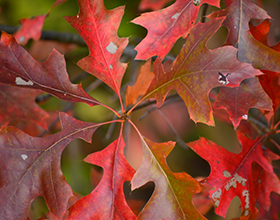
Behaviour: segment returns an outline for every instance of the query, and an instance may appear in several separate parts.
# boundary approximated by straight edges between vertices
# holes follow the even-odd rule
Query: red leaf
[[[250,63],[256,68],[280,72],[280,53],[275,51],[256,40],[252,35],[249,30],[249,21],[252,19],[258,19],[262,20],[265,19],[270,18],[264,10],[253,3],[249,0],[243,0],[239,1],[227,0],[229,6],[225,9],[213,12],[208,18],[214,18],[223,16],[227,16],[223,24],[225,26],[229,29],[229,33],[228,38],[226,44],[236,45],[238,48],[238,59],[243,62]]]
[[[272,102],[268,96],[263,90],[257,78],[251,78],[246,80],[242,81],[239,87],[233,88],[224,87],[220,88],[219,94],[214,104],[214,108],[218,109],[225,108],[229,113],[230,119],[233,123],[235,130],[239,125],[241,119],[248,119],[248,113],[249,109],[253,107],[266,110],[272,110]]]
[[[257,40],[267,46],[267,39],[271,24],[268,19],[265,19],[264,21],[255,27],[250,21],[249,25],[250,31],[256,40]]]
[[[155,10],[153,11],[161,9],[169,2],[173,0],[142,0],[139,4],[139,8],[142,12],[143,11],[148,9]]]
[[[267,219],[274,220],[279,220],[280,204],[280,200],[279,195],[274,194],[276,193],[271,193],[271,206],[269,211],[265,210],[266,209],[261,209],[259,214],[256,219],[259,220]]]
[[[278,82],[280,74],[276,72],[267,71],[264,70],[262,71],[266,74],[260,77],[259,78],[260,82],[265,91],[271,99],[273,103],[273,108],[275,112],[278,108],[280,104],[280,86]]]
[[[88,46],[90,55],[84,58],[77,63],[81,68],[100,79],[112,88],[118,95],[120,98],[120,85],[127,65],[120,63],[120,57],[128,42],[128,38],[119,38],[117,35],[117,30],[124,12],[124,7],[119,7],[109,11],[104,8],[103,0],[78,0],[80,10],[77,16],[65,17],[66,20],[77,30]]]
[[[63,100],[70,102],[84,102],[91,106],[99,104],[99,102],[94,99],[83,90],[81,85],[73,85],[70,81],[66,69],[66,65],[63,56],[54,49],[46,62],[40,63],[34,60],[22,47],[17,44],[12,36],[2,32],[0,46],[0,82],[8,84],[42,90],[51,94]]]
[[[227,16],[223,24],[225,26],[229,29],[229,34],[227,39],[226,44],[234,45],[241,42],[243,37],[248,34],[249,28],[249,21],[252,19],[258,19],[262,20],[263,19],[270,18],[270,16],[261,8],[249,0],[239,0],[241,1],[226,0],[226,5],[227,3],[228,7],[222,10],[214,11],[212,14],[208,16],[210,18],[214,18],[223,16]]]
[[[137,54],[136,59],[141,59],[145,60],[151,57],[156,55],[163,59],[168,52],[169,52],[173,45],[180,37],[187,36],[190,30],[193,26],[197,16],[199,10],[199,6],[196,6],[193,2],[193,0],[177,0],[174,4],[162,10],[158,11],[141,14],[141,16],[135,19],[131,22],[138,24],[144,27],[148,30],[147,36],[136,46]],[[200,5],[207,3],[219,7],[219,0],[200,0]]]
[[[41,33],[42,29],[46,16],[47,15],[40,15],[42,16],[38,16],[28,19],[30,18],[24,18],[20,20],[21,26],[19,30],[14,34],[14,36],[17,42],[22,45],[26,45],[29,39],[39,40],[41,36]]]
[[[19,120],[31,122],[35,123],[45,129],[48,129],[45,121],[48,116],[48,114],[43,110],[35,103],[35,98],[42,93],[38,90],[34,90],[14,87],[0,83],[0,125],[8,125],[11,121],[15,120]]]
[[[252,173],[253,181],[256,193],[256,198],[258,206],[267,211],[269,211],[271,204],[270,197],[270,193],[273,192],[280,192],[280,182],[276,174],[274,173],[269,173],[258,164],[253,162],[252,167]],[[264,154],[267,159],[270,163],[274,160],[276,160],[280,158],[275,154],[269,151],[268,152],[264,152]],[[269,159],[270,156],[273,159]]]
[[[279,82],[279,78],[280,74],[276,72],[262,70],[265,74],[259,77],[261,85],[272,100],[273,104],[273,108],[275,112],[276,111],[280,104],[280,95]],[[250,29],[254,37],[262,43],[267,46],[267,39],[268,33],[270,29],[270,24],[269,20],[266,20],[262,22],[262,23],[255,27],[250,23]],[[271,48],[279,52],[280,50],[280,42],[272,47]]]
[[[52,6],[48,12],[44,15],[36,16],[32,18],[24,18],[20,20],[21,26],[19,30],[18,29],[14,35],[14,36],[17,42],[22,45],[26,45],[27,43],[30,39],[39,40],[41,36],[41,34],[45,19],[49,14],[51,10],[52,9],[56,6],[63,3],[67,1],[68,0],[57,0]]]
[[[155,76],[147,92],[142,99],[149,98],[155,98],[157,101],[157,106],[160,107],[163,103],[169,90],[175,89],[187,106],[191,119],[197,122],[202,122],[210,125],[214,124],[210,102],[208,98],[208,94],[212,88],[225,85],[227,86],[234,87],[238,86],[243,79],[252,77],[261,74],[261,72],[251,67],[251,65],[239,62],[236,58],[236,49],[230,46],[221,47],[210,51],[205,45],[208,40],[217,30],[223,21],[223,18],[219,18],[211,21],[204,24],[200,23],[193,28],[177,58],[174,62],[173,68],[169,71],[164,69],[159,59],[156,60],[154,64],[154,70]]]
[[[153,72],[150,71],[151,65],[151,59],[141,66],[140,73],[137,79],[137,80],[133,86],[127,86],[126,95],[126,105],[133,104],[137,103],[137,99],[139,96],[143,96],[146,92],[154,76]]]
[[[204,187],[189,175],[185,173],[173,173],[169,168],[166,162],[166,158],[175,146],[175,142],[155,143],[145,138],[144,140],[141,136],[143,156],[141,167],[136,172],[131,182],[132,190],[140,187],[149,181],[153,181],[155,184],[155,189],[150,199],[138,216],[139,219],[151,219],[151,215],[153,219],[166,219],[170,220],[185,219],[206,219],[198,213],[192,203],[192,196],[196,193],[201,192]]]
[[[82,122],[75,119],[64,113],[60,113],[60,117],[62,126],[62,131],[53,135],[43,138],[32,137],[13,127],[3,127],[0,131],[0,163],[1,167],[0,174],[1,178],[0,187],[0,219],[26,219],[31,202],[38,196],[44,196],[49,210],[61,220],[66,211],[69,198],[73,195],[71,188],[65,180],[60,167],[60,158],[62,152],[69,142],[75,139],[80,138],[91,143],[93,133],[99,126],[92,123]]]
[[[271,160],[279,159],[280,157],[266,149],[264,152],[260,139],[253,140],[249,139],[238,132],[238,138],[243,148],[242,152],[238,154],[232,153],[204,138],[201,138],[197,141],[187,143],[187,145],[195,151],[199,155],[210,163],[211,169],[210,176],[206,179],[207,183],[214,187],[210,192],[210,197],[213,201],[216,207],[215,212],[223,217],[225,217],[231,200],[236,196],[240,198],[244,216],[248,216],[255,213],[256,202],[262,201],[261,205],[267,209],[270,204],[269,197],[271,191],[275,191],[280,194],[280,182],[274,172],[271,164]],[[257,169],[251,164],[256,161],[260,165]],[[260,186],[259,181],[263,181]]]
[[[135,171],[130,166],[123,155],[123,151],[125,144],[121,135],[119,138],[102,151],[91,154],[86,157],[84,161],[103,167],[104,171],[103,177],[99,184],[89,195],[84,197],[78,201],[75,205],[70,208],[70,212],[68,219],[112,219],[136,219],[136,217],[131,210],[127,204],[124,196],[123,189],[123,185],[125,181],[130,181]]]

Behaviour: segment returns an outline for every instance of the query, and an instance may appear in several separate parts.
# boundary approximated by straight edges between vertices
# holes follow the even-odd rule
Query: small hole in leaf
[[[144,207],[152,195],[154,191],[155,187],[155,185],[153,182],[149,182],[144,185],[141,187],[132,191],[131,190],[131,185],[129,181],[126,181],[123,186],[125,198],[129,206],[136,216],[137,216]]]
[[[29,217],[31,220],[35,220],[40,218],[46,215],[47,212],[49,211],[45,201],[44,197],[40,196],[38,196],[31,204],[29,211]]]

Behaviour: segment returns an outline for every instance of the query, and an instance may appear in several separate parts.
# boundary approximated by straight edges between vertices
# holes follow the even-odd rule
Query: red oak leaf
[[[230,119],[232,122],[235,129],[239,126],[241,119],[248,119],[248,113],[249,109],[253,107],[269,111],[272,110],[272,104],[271,100],[268,96],[263,90],[257,78],[249,78],[251,79],[246,79],[242,81],[239,87],[233,88],[224,87],[220,88],[219,94],[214,104],[214,108],[219,109],[223,108],[227,110],[229,114]]]
[[[181,37],[187,36],[189,32],[194,25],[199,9],[199,5],[206,3],[210,4],[214,6],[219,7],[219,0],[203,0],[199,1],[187,0],[177,0],[174,4],[162,10],[158,11],[141,14],[142,15],[131,22],[138,24],[144,27],[148,30],[147,36],[136,46],[137,54],[136,59],[141,59],[145,60],[151,57],[156,55],[163,59],[170,50],[176,41]],[[200,4],[196,6],[194,2],[199,2]]]
[[[229,34],[226,44],[236,45],[238,49],[238,59],[243,62],[250,63],[255,67],[259,69],[263,69],[267,70],[280,72],[280,53],[266,46],[260,42],[255,39],[252,35],[249,30],[249,23],[250,19],[261,19],[259,20],[270,18],[264,10],[249,0],[239,0],[241,1],[226,0],[228,7],[222,10],[216,11],[211,14],[208,18],[214,18],[223,16],[227,16],[223,24],[225,26],[229,29]]]
[[[18,29],[14,35],[14,36],[17,42],[22,45],[26,45],[29,39],[39,40],[40,39],[43,26],[45,19],[49,14],[52,8],[67,1],[68,0],[57,0],[52,6],[48,12],[44,15],[37,16],[30,18],[24,18],[20,20],[21,26],[19,30]]]
[[[211,167],[211,172],[208,178],[206,178],[207,183],[214,187],[210,192],[210,197],[213,201],[216,208],[215,212],[223,217],[225,217],[228,208],[232,199],[236,196],[240,198],[244,216],[254,215],[256,204],[257,203],[262,200],[261,205],[267,210],[270,205],[269,195],[273,190],[280,194],[280,181],[273,171],[271,160],[279,159],[280,157],[267,149],[263,150],[261,141],[260,139],[252,140],[246,137],[238,131],[237,136],[243,148],[242,153],[236,154],[232,153],[212,142],[204,138],[200,138],[199,140],[192,142],[186,144],[203,158],[208,161]],[[254,166],[253,162],[257,162],[260,166]]]
[[[139,219],[148,219],[152,217],[154,219],[166,219],[170,220],[185,219],[206,219],[201,215],[199,214],[193,205],[192,200],[192,196],[196,193],[201,192],[204,187],[189,175],[185,173],[173,173],[169,168],[166,162],[166,158],[175,146],[175,142],[155,143],[145,138],[141,137],[142,145],[143,157],[141,166],[136,172],[131,182],[132,190],[137,188],[152,180],[155,184],[155,189],[150,199],[138,216]]]
[[[158,10],[164,7],[168,2],[169,2],[173,0],[142,0],[139,5],[139,9],[142,11],[143,11],[148,9],[155,10],[153,11]]]
[[[42,90],[51,94],[63,100],[70,102],[84,102],[91,106],[96,105],[100,103],[87,94],[83,89],[81,85],[75,85],[70,82],[66,69],[66,65],[63,56],[54,49],[45,63],[40,63],[34,60],[31,55],[20,46],[16,42],[12,36],[2,32],[0,46],[0,82],[18,86]]]
[[[45,129],[48,129],[45,121],[48,116],[48,114],[43,110],[35,103],[35,98],[42,93],[38,90],[34,90],[23,88],[14,87],[0,83],[0,126],[4,125],[8,125],[11,121],[15,120],[19,120],[31,122],[35,123]]]
[[[151,65],[151,59],[149,59],[145,64],[141,66],[140,73],[137,79],[137,80],[133,86],[127,86],[126,95],[126,105],[133,104],[137,103],[137,99],[139,96],[143,96],[146,92],[154,76],[153,72],[150,71]]]
[[[159,59],[155,61],[153,69],[155,76],[147,92],[142,98],[142,100],[146,98],[155,98],[157,101],[157,106],[160,107],[163,103],[169,90],[175,89],[187,106],[191,119],[197,122],[202,122],[210,125],[214,125],[212,110],[208,96],[211,89],[220,86],[225,86],[235,87],[239,85],[243,79],[262,74],[259,70],[254,69],[251,65],[239,62],[236,58],[236,54],[237,50],[231,46],[227,46],[211,50],[206,47],[206,43],[211,36],[217,31],[223,21],[223,18],[219,18],[205,23],[199,23],[193,28],[188,37],[185,44],[174,62],[174,64],[170,71],[163,68]]]
[[[119,7],[112,10],[108,10],[104,7],[103,0],[78,0],[80,10],[77,16],[65,17],[65,18],[78,32],[85,41],[89,49],[89,55],[81,60],[77,64],[84,70],[100,79],[113,89],[118,95],[120,98],[120,85],[127,65],[120,63],[120,57],[128,42],[128,38],[119,38],[117,35],[117,30],[121,21],[122,16],[124,12],[124,7]]]
[[[259,77],[261,85],[272,100],[273,104],[273,108],[275,112],[276,111],[280,104],[280,77],[279,79],[280,74],[276,72],[269,71],[263,70],[265,74]],[[269,20],[264,20],[262,23],[255,27],[250,22],[250,29],[253,35],[256,39],[262,43],[267,46],[267,38],[270,28],[271,22],[270,24]],[[280,41],[279,43],[271,47],[273,49],[279,52],[280,50]]]
[[[124,196],[123,185],[125,181],[130,181],[135,171],[130,166],[124,157],[123,150],[125,145],[122,136],[121,136],[102,151],[91,154],[86,157],[84,161],[103,167],[104,173],[99,185],[88,195],[81,199],[70,208],[70,212],[68,219],[74,220],[75,219],[113,219],[136,219],[136,217],[127,204]]]
[[[39,40],[41,36],[41,33],[42,29],[46,16],[47,15],[40,15],[42,16],[38,16],[28,19],[30,18],[24,18],[20,20],[21,26],[19,30],[14,34],[14,36],[16,40],[19,44],[24,45],[28,42],[29,39]]]
[[[75,119],[64,113],[60,113],[60,118],[62,126],[62,131],[50,136],[43,138],[32,137],[13,127],[3,127],[0,131],[0,163],[1,167],[0,174],[1,178],[0,185],[0,219],[26,219],[31,202],[38,196],[44,196],[47,205],[50,211],[61,220],[66,211],[69,198],[73,196],[71,188],[65,180],[60,167],[60,158],[62,152],[69,142],[75,139],[80,138],[91,143],[93,132],[97,129],[98,125],[92,123],[82,122]]]

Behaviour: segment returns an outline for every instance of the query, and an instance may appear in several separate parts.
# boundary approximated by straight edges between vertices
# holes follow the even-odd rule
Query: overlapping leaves
[[[129,113],[141,102],[150,98],[156,98],[158,108],[162,106],[168,93],[174,89],[183,100],[193,121],[214,125],[212,109],[208,96],[211,89],[221,87],[215,106],[227,109],[235,129],[250,107],[254,107],[271,110],[271,101],[261,88],[255,76],[263,73],[254,69],[248,62],[258,68],[279,71],[279,53],[275,48],[271,49],[257,37],[253,37],[249,31],[249,20],[253,18],[262,19],[269,17],[266,13],[248,0],[238,1],[227,0],[228,8],[212,13],[210,22],[194,24],[200,6],[204,3],[219,6],[219,1],[215,0],[192,1],[188,0],[177,0],[173,5],[160,11],[144,14],[132,21],[147,28],[149,35],[136,47],[138,59],[146,59],[155,55],[160,56],[153,64],[153,77],[150,69],[151,61],[147,62],[141,69],[139,77],[135,85],[127,88],[126,99],[127,104],[135,104]],[[63,150],[72,139],[81,138],[90,143],[92,134],[100,125],[127,120],[134,126],[133,122],[128,119],[122,102],[121,85],[126,66],[120,62],[121,55],[128,42],[127,38],[118,38],[117,32],[125,7],[107,10],[102,0],[78,0],[80,10],[77,16],[66,17],[67,21],[78,31],[88,45],[90,54],[77,63],[80,67],[100,79],[116,92],[121,104],[123,116],[111,109],[122,119],[96,124],[79,121],[65,114],[61,114],[62,131],[45,138],[32,137],[15,128],[3,126],[0,131],[0,168],[0,218],[25,219],[32,200],[41,195],[46,198],[50,218],[66,218],[67,204],[72,194],[72,190],[65,180],[60,169],[60,158]],[[69,209],[68,219],[136,219],[135,215],[128,206],[124,198],[123,187],[124,182],[131,180],[133,190],[152,180],[155,184],[154,193],[138,216],[139,219],[204,219],[192,205],[192,196],[204,189],[199,183],[186,173],[173,173],[166,162],[166,158],[175,146],[175,142],[155,143],[143,137],[135,126],[142,143],[143,158],[142,164],[135,174],[123,155],[124,143],[122,136],[123,123],[119,137],[102,151],[90,155],[84,160],[104,168],[104,174],[100,183],[89,195],[82,198]],[[212,170],[207,182],[214,187],[209,194],[216,206],[216,213],[224,217],[232,197],[239,196],[243,210],[243,217],[255,216],[256,204],[268,212],[270,205],[270,193],[274,191],[280,194],[280,182],[272,168],[271,161],[280,157],[262,146],[261,139],[251,140],[238,132],[239,139],[243,148],[242,152],[236,155],[203,138],[188,145],[210,163]],[[36,62],[24,49],[20,47],[10,35],[3,33],[1,37],[0,50],[0,82],[16,86],[42,90],[70,102],[83,102],[92,106],[100,103],[86,93],[80,85],[73,85],[69,80],[62,55],[54,50],[47,61],[43,63]],[[235,45],[237,49],[232,46],[225,46],[211,50],[207,48],[206,43],[223,24],[228,27],[230,33],[226,44]],[[186,42],[175,61],[162,63],[162,59],[169,51],[179,37],[186,37]],[[272,98],[275,110],[279,104],[277,98]],[[31,106],[29,114],[38,109]],[[53,7],[65,1],[57,0]],[[37,124],[47,127],[40,119]],[[276,84],[273,91],[280,87]],[[138,96],[143,96],[138,102]],[[3,122],[8,124],[9,119]]]
[[[234,45],[238,48],[238,59],[243,62],[251,63],[255,67],[259,69],[263,69],[267,70],[280,72],[280,53],[273,50],[256,40],[252,35],[249,30],[249,21],[252,19],[257,19],[262,20],[270,18],[264,10],[249,0],[239,0],[241,1],[226,0],[228,7],[224,9],[213,12],[208,18],[214,18],[222,16],[227,16],[223,24],[229,29],[229,36],[227,40],[227,44]]]
[[[76,29],[87,44],[89,48],[89,55],[77,63],[84,70],[100,79],[113,89],[118,95],[120,99],[120,88],[122,79],[127,65],[120,63],[120,58],[123,51],[128,43],[128,38],[119,38],[117,35],[117,31],[124,11],[124,7],[119,7],[112,10],[108,10],[104,7],[104,3],[100,0],[96,1],[88,0],[78,0],[80,10],[77,16],[68,17],[64,18]]]
[[[200,3],[195,4],[193,0],[177,0],[174,4],[162,10],[153,12],[145,13],[131,22],[138,24],[144,27],[148,30],[147,36],[136,46],[137,54],[136,59],[143,59],[145,60],[151,57],[156,55],[163,59],[173,46],[176,41],[181,37],[186,36],[194,25],[200,7],[203,3],[207,3],[217,7],[219,7],[219,1],[215,0],[206,0],[196,1]]]
[[[91,143],[93,132],[97,129],[98,125],[91,123],[79,121],[61,112],[60,116],[62,127],[62,131],[53,135],[43,138],[32,137],[13,127],[3,127],[0,131],[0,164],[1,168],[0,173],[1,178],[0,183],[0,207],[0,219],[26,219],[31,202],[38,196],[44,196],[48,207],[54,215],[61,219],[66,212],[67,208],[68,200],[73,196],[71,188],[65,180],[60,167],[60,158],[63,150],[69,142],[76,138],[80,138]]]
[[[123,154],[123,150],[125,145],[121,134],[120,137],[102,151],[87,156],[85,159],[86,162],[98,165],[104,168],[104,172],[103,177],[101,181],[97,187],[92,191],[90,195],[84,197],[72,206],[70,210],[70,214],[68,217],[69,220],[78,219],[76,220],[83,219],[136,219],[135,215],[128,206],[124,198],[123,185],[125,181],[130,181],[135,171],[130,167]]]
[[[200,23],[195,26],[187,38],[186,42],[175,61],[171,69],[165,69],[158,58],[154,64],[153,70],[155,77],[152,82],[146,93],[142,99],[149,98],[155,98],[157,101],[157,106],[160,107],[163,103],[169,91],[175,89],[187,106],[191,119],[196,122],[202,122],[210,125],[214,124],[213,119],[212,110],[208,96],[211,89],[224,85],[232,87],[240,86],[239,85],[243,79],[252,77],[261,74],[261,72],[253,68],[251,65],[239,62],[236,58],[236,54],[237,50],[231,46],[227,46],[211,50],[206,47],[206,43],[213,34],[217,31],[224,19],[225,18],[219,18],[204,24]],[[224,80],[220,79],[223,74]]]
[[[242,133],[238,133],[238,138],[243,148],[241,153],[237,154],[232,153],[212,142],[204,138],[200,138],[199,140],[192,142],[186,144],[196,152],[196,153],[209,162],[211,169],[210,176],[206,178],[207,183],[214,187],[210,192],[210,197],[213,201],[216,207],[215,212],[225,218],[231,200],[236,196],[240,198],[244,216],[254,215],[256,211],[256,203],[259,202],[264,209],[268,210],[270,205],[270,193],[273,191],[280,193],[280,182],[273,170],[271,162],[273,160],[279,159],[279,156],[271,152],[270,150],[262,148],[262,144],[260,139],[252,140],[246,137]],[[255,162],[259,165],[254,165]]]
[[[155,182],[155,191],[144,208],[138,216],[139,219],[148,219],[151,215],[155,219],[206,219],[197,212],[192,203],[192,195],[199,192],[204,188],[199,183],[186,173],[173,173],[169,168],[166,162],[166,158],[175,146],[175,142],[155,143],[145,138],[141,137],[143,154],[143,158],[141,166],[136,172],[131,182],[132,186],[132,190],[141,186],[150,181]]]
[[[63,100],[70,102],[84,102],[91,106],[99,104],[99,102],[87,94],[83,89],[81,85],[75,85],[70,82],[69,77],[66,71],[66,66],[64,58],[61,54],[54,49],[47,60],[43,63],[37,62],[29,53],[16,43],[15,39],[12,36],[2,32],[0,46],[0,82],[12,85],[42,90],[51,94]]]

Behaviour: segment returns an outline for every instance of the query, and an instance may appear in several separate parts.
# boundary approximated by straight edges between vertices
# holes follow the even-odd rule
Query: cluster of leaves
[[[120,103],[120,112],[100,102],[85,92],[81,85],[71,84],[67,72],[64,57],[54,49],[45,63],[38,62],[18,43],[25,44],[30,38],[38,39],[45,19],[50,12],[43,16],[22,20],[22,28],[13,36],[2,31],[0,46],[0,158],[0,219],[26,219],[31,202],[40,195],[44,197],[49,210],[46,217],[53,219],[206,219],[193,205],[193,196],[203,190],[205,182],[211,186],[209,196],[215,207],[215,213],[225,218],[231,200],[238,195],[241,202],[242,215],[240,219],[277,219],[277,202],[271,203],[271,199],[279,202],[279,198],[270,192],[280,193],[280,182],[273,169],[272,160],[279,160],[279,155],[267,148],[266,143],[271,142],[280,151],[280,146],[274,139],[279,132],[275,114],[280,104],[280,43],[270,48],[267,43],[267,37],[270,27],[269,16],[264,10],[249,0],[234,1],[225,0],[226,7],[215,11],[208,16],[209,21],[205,23],[195,22],[201,6],[206,4],[220,8],[220,0],[177,0],[169,7],[159,10],[167,1],[155,1],[152,7],[154,11],[142,14],[131,22],[143,26],[148,30],[148,34],[136,47],[137,54],[135,59],[147,60],[141,69],[137,80],[133,86],[128,86],[123,100],[121,89],[122,81],[127,65],[120,62],[121,55],[128,44],[128,38],[119,38],[117,33],[124,11],[124,6],[109,10],[105,8],[102,0],[78,0],[80,10],[77,16],[64,17],[77,31],[88,46],[89,55],[79,61],[77,65],[109,86],[116,94]],[[155,100],[159,109],[165,102],[171,90],[175,90],[187,107],[190,118],[196,123],[200,122],[210,126],[215,126],[213,113],[225,108],[235,130],[242,149],[239,154],[235,154],[204,138],[185,144],[211,165],[211,174],[199,182],[186,173],[173,173],[165,160],[175,146],[176,142],[156,143],[144,137],[130,117],[140,104]],[[120,123],[119,137],[107,147],[100,151],[86,156],[85,161],[102,167],[104,171],[103,177],[97,187],[88,195],[78,200],[70,207],[70,199],[74,196],[61,171],[60,162],[62,152],[71,141],[78,138],[91,143],[93,134],[101,125]],[[7,126],[15,120],[32,122],[43,128],[48,130],[47,118],[49,114],[35,104],[33,99],[44,91],[65,101],[74,103],[81,102],[90,106],[101,105],[113,112],[117,119],[100,123],[82,122],[65,113],[59,113],[61,131],[45,137],[32,137],[14,126]],[[124,155],[124,147],[123,132],[126,122],[133,126],[141,139],[143,156],[141,166],[135,171],[129,164]],[[125,181],[131,181],[131,191],[151,181],[156,184],[153,194],[140,213],[135,214],[128,205],[125,198],[123,188]],[[223,24],[228,30],[228,36],[224,45],[211,50],[205,45]],[[185,42],[175,60],[162,61],[179,38],[185,38]],[[266,123],[258,121],[252,122],[248,115],[249,108],[258,108],[260,116],[264,116]],[[140,8],[144,9],[151,6],[151,1],[142,0]],[[253,18],[262,22],[256,26],[250,23]],[[57,0],[51,8],[66,1]],[[157,56],[150,71],[153,56]]]

